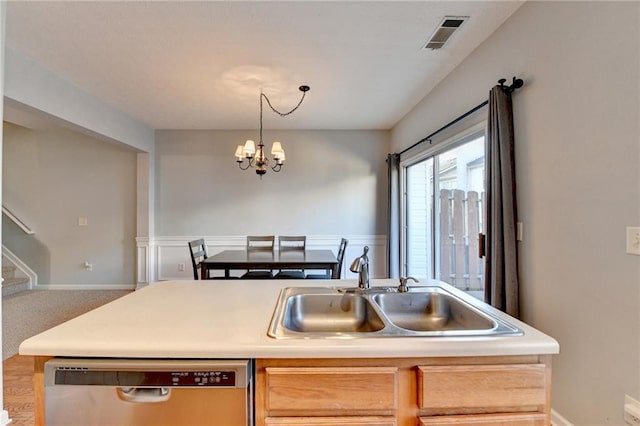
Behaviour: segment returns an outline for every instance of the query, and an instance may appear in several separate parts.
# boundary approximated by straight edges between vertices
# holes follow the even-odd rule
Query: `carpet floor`
[[[118,298],[130,293],[131,291],[121,290],[42,290],[40,291],[29,291],[6,297],[2,301],[2,350],[3,360],[17,354],[20,343],[24,340],[50,328],[60,324]]]

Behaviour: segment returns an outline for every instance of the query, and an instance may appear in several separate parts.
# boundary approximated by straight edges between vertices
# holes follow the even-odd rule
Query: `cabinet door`
[[[321,416],[350,415],[394,415],[397,408],[396,390],[397,386],[397,367],[267,367],[266,372],[266,409],[270,416]]]
[[[503,365],[467,365],[423,366],[419,367],[419,407],[422,414],[472,414],[510,412],[544,412],[546,404],[546,366],[542,364],[507,364]]]
[[[541,413],[523,413],[521,414],[502,414],[480,415],[444,416],[426,417],[420,417],[420,425],[425,426],[448,426],[452,425],[461,426],[475,426],[479,425],[488,426],[546,426],[546,415]]]
[[[350,417],[270,417],[265,420],[265,426],[397,426],[394,417],[348,416]]]

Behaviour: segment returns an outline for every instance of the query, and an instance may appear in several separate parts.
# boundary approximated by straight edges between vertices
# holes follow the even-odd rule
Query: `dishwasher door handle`
[[[116,390],[117,395],[120,400],[133,403],[155,403],[168,401],[171,396],[171,389],[163,387],[146,388],[126,387],[117,387]]]

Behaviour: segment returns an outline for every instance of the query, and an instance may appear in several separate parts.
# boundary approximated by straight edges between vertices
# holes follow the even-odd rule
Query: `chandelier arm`
[[[250,159],[246,167],[244,167],[242,166],[243,162],[241,161],[237,161],[241,170],[247,170],[252,167],[252,163]]]

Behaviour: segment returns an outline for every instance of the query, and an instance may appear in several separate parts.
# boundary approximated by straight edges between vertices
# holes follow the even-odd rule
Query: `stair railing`
[[[8,217],[10,219],[22,230],[27,234],[31,235],[35,232],[30,228],[21,220],[8,209],[3,205],[2,206],[2,213]]]
[[[38,276],[36,272],[32,269],[21,259],[10,250],[6,246],[2,245],[2,256],[9,261],[11,265],[15,266],[17,270],[21,271],[29,280],[29,288],[32,289],[37,288],[38,284]]]

